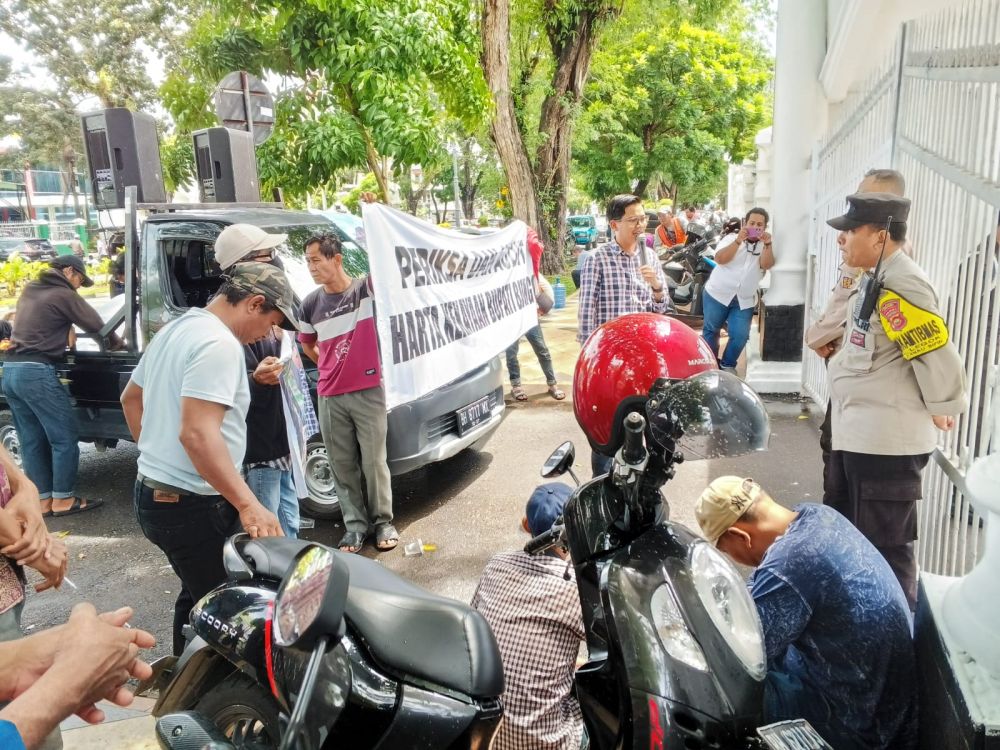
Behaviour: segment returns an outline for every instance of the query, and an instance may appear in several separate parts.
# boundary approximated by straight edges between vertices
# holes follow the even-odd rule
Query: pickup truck
[[[345,267],[355,276],[368,271],[367,250],[330,220],[320,215],[284,209],[280,204],[135,204],[133,187],[126,190],[126,270],[125,293],[97,306],[106,324],[101,334],[117,331],[128,344],[122,351],[105,351],[93,337],[85,341],[81,333],[76,352],[69,352],[59,372],[74,402],[81,442],[92,443],[100,450],[115,447],[120,440],[132,441],[118,400],[146,344],[165,325],[190,307],[206,305],[222,283],[221,271],[214,258],[214,240],[229,223],[251,223],[268,231],[288,234],[288,241],[277,249],[294,290],[301,299],[316,287],[305,266],[303,243],[309,237],[322,232],[337,234],[345,249]],[[450,457],[467,448],[480,449],[500,424],[504,408],[500,358],[496,357],[434,392],[389,412],[387,445],[389,469],[396,476]],[[304,471],[310,497],[301,499],[304,513],[315,518],[334,518],[340,515],[340,506],[325,448],[318,433],[309,439]],[[20,461],[19,439],[5,398],[0,392],[0,443]],[[303,356],[315,404],[318,373],[310,360]],[[139,211],[146,215],[140,226]]]

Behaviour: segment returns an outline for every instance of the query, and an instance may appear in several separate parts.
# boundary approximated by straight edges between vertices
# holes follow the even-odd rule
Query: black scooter
[[[592,748],[830,748],[802,720],[759,728],[765,670],[760,621],[741,577],[724,556],[687,529],[669,520],[669,508],[660,491],[683,459],[680,448],[695,457],[731,456],[765,448],[769,434],[767,414],[757,395],[729,373],[711,371],[677,382],[657,381],[644,404],[624,418],[625,440],[610,474],[580,486],[567,504],[562,521],[524,547],[531,554],[560,544],[568,548],[576,570],[590,659],[577,673],[576,688]],[[293,625],[282,621],[281,593],[274,615],[275,580],[285,573],[304,578],[293,559],[310,545],[287,540],[249,541],[235,537],[226,547],[226,567],[232,580],[200,601],[191,618],[196,637],[177,666],[154,711],[163,747],[181,747],[181,740],[205,743],[217,726],[236,747],[275,747],[280,735],[288,747],[334,747],[339,739],[361,748],[487,748],[498,725],[503,682],[494,640],[481,618],[464,605],[424,593],[364,558],[326,551],[320,567],[329,567],[340,585],[302,583],[300,613],[340,607],[344,626],[328,617],[324,641],[311,640],[312,656],[295,649],[287,637]],[[287,724],[248,715],[246,693],[232,691],[217,699],[218,686],[235,683],[292,719]],[[541,475],[552,477],[571,472],[575,449],[565,442],[547,461]],[[165,713],[192,709],[208,714],[208,719]]]
[[[667,280],[669,296],[676,308],[686,308],[686,314],[699,319],[703,314],[703,290],[716,264],[713,259],[715,248],[720,237],[717,229],[707,228],[693,222],[688,226],[687,243],[673,253],[663,263],[663,270]]]

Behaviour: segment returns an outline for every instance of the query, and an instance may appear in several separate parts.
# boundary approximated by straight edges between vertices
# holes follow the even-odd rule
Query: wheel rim
[[[339,507],[339,500],[327,451],[322,443],[310,445],[307,452],[304,472],[308,491],[312,500],[319,504],[329,508]]]
[[[276,746],[280,738],[272,735],[267,724],[267,719],[263,714],[250,706],[239,704],[235,704],[226,707],[218,712],[212,720],[215,724],[232,743],[235,747],[240,748],[250,746],[255,747],[262,746]]]
[[[11,425],[4,425],[0,430],[0,444],[10,455],[15,463],[18,467],[22,467],[22,458],[19,437],[15,428]]]

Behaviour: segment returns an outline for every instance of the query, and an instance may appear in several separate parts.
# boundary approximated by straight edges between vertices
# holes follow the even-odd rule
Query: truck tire
[[[195,705],[194,709],[211,720],[236,748],[277,748],[281,740],[279,717],[280,708],[273,698],[251,679],[243,674],[237,673],[223,680]]]
[[[0,412],[0,444],[10,455],[17,466],[22,468],[22,458],[19,437],[10,411]]]
[[[309,496],[300,500],[301,509],[308,517],[324,520],[341,518],[341,507],[326,449],[321,439],[317,436],[308,442],[304,467],[304,474]]]

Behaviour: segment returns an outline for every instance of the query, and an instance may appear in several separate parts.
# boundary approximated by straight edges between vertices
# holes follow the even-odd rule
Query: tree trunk
[[[649,177],[639,179],[634,190],[634,194],[641,198],[645,199],[644,198],[649,185]]]
[[[549,92],[542,106],[539,128],[542,138],[537,155],[536,179],[540,196],[544,201],[544,218],[537,230],[546,248],[542,263],[545,274],[562,272],[564,268],[562,244],[566,229],[567,192],[572,136],[573,112],[580,102],[587,77],[595,39],[596,12],[592,9],[585,9],[580,12],[576,25],[568,37],[560,38],[549,35],[557,61]]]
[[[508,180],[509,196],[514,217],[523,220],[530,226],[539,228],[539,203],[534,176],[521,131],[518,126],[510,83],[510,64],[508,51],[510,44],[510,0],[484,0],[481,26],[483,46],[482,63],[486,80],[496,106],[496,111],[489,131]]]

